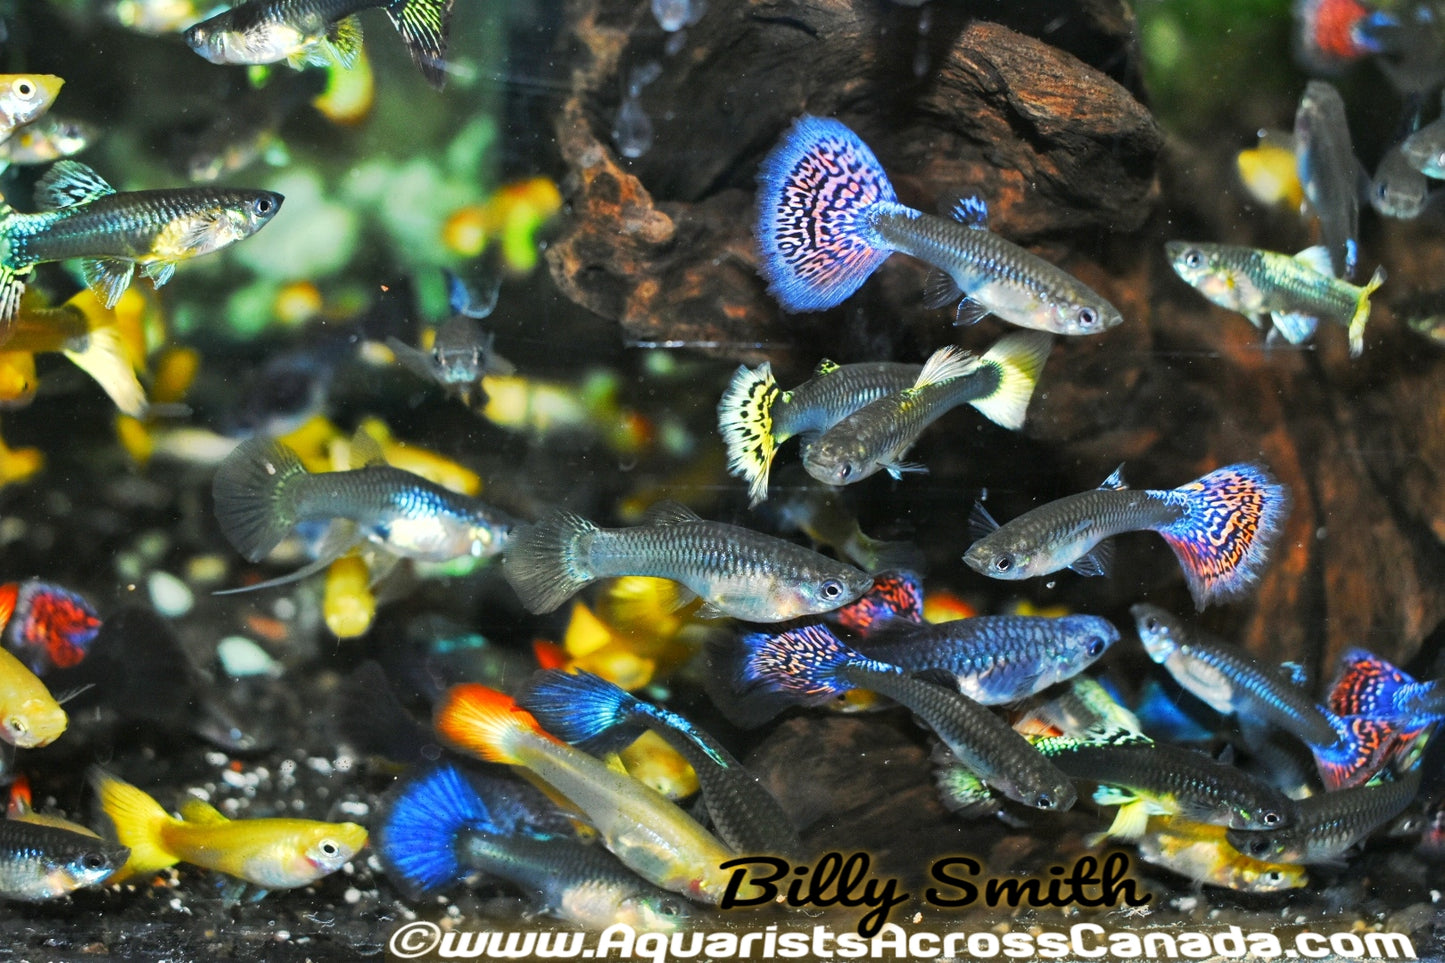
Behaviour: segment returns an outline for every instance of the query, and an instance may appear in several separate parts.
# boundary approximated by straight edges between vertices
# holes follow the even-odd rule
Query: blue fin
[[[854,661],[861,663],[870,662],[841,641],[823,624],[810,624],[775,633],[750,633],[740,639],[744,657],[736,679],[738,691],[762,690],[790,696],[795,701],[811,705],[821,704],[852,689],[853,685],[840,675],[840,670]]]
[[[89,166],[73,160],[61,160],[48,169],[36,184],[35,191],[37,202],[46,209],[60,209],[90,202],[117,192],[114,188]]]
[[[1274,312],[1270,315],[1273,326],[1270,335],[1277,333],[1292,345],[1303,344],[1312,338],[1318,326],[1318,319],[1310,315],[1297,312]]]
[[[950,211],[951,217],[971,228],[978,229],[987,229],[989,217],[987,202],[981,197],[976,194],[957,198]]]
[[[1099,489],[1104,490],[1126,490],[1128,486],[1124,479],[1123,472],[1124,465],[1122,463],[1100,484]]]
[[[759,271],[767,281],[769,289],[786,311],[817,311],[839,304],[856,291],[892,252],[872,225],[872,214],[879,205],[897,206],[897,196],[876,156],[851,129],[835,119],[805,115],[799,118],[765,159],[759,172],[757,239],[760,251]]]
[[[579,745],[594,755],[620,751],[642,734],[643,728],[636,720],[639,699],[607,680],[585,671],[570,673],[555,669],[536,671],[517,698],[518,703],[534,715],[544,729],[566,742]]]
[[[465,873],[457,858],[456,843],[459,834],[468,829],[492,830],[491,819],[485,803],[460,770],[451,765],[443,765],[417,776],[403,785],[392,801],[378,834],[378,851],[390,875],[415,891],[426,892],[441,888],[463,877]]]

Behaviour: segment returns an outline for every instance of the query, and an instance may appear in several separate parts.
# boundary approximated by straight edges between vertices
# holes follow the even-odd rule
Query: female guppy
[[[817,311],[845,301],[896,250],[918,258],[937,268],[925,297],[933,307],[964,295],[959,320],[974,321],[990,312],[1015,325],[1068,335],[1096,334],[1123,322],[1121,315],[1108,301],[1061,269],[987,230],[987,208],[979,198],[962,199],[955,207],[952,221],[902,206],[878,159],[854,132],[836,119],[801,116],[762,164],[759,176],[757,236],[761,251],[759,269],[782,306],[789,311]]]
[[[129,285],[137,266],[158,288],[170,278],[178,262],[213,252],[256,233],[276,215],[284,197],[271,191],[204,187],[117,192],[88,166],[69,160],[54,164],[35,187],[45,211],[31,214],[17,213],[0,198],[0,332],[8,330],[20,308],[20,299],[35,264],[79,258],[85,281],[109,310]]]
[[[216,516],[226,536],[241,554],[254,563],[267,556],[299,522],[347,519],[358,527],[360,535],[399,556],[424,561],[446,561],[466,556],[487,557],[500,552],[511,530],[510,518],[479,500],[441,487],[415,474],[383,463],[378,445],[353,443],[353,457],[359,455],[365,466],[351,470],[310,474],[296,454],[270,438],[257,436],[241,443],[219,467],[213,483]],[[358,432],[358,443],[367,436]]]
[[[1180,562],[1197,608],[1246,593],[1259,577],[1288,512],[1288,488],[1276,483],[1263,467],[1242,462],[1219,469],[1171,491],[1128,490],[1119,468],[1096,490],[1060,498],[999,526],[981,505],[975,505],[975,527],[984,534],[964,555],[964,562],[980,573],[996,579],[1018,580],[1046,575],[1067,567],[1087,576],[1107,574],[1112,549],[1103,540],[1127,531],[1155,530],[1164,538]]]

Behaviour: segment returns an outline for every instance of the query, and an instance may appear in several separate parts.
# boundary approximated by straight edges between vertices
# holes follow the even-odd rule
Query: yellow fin
[[[133,876],[153,874],[180,861],[180,857],[168,849],[164,840],[164,830],[177,823],[154,799],[141,790],[111,775],[99,767],[91,767],[89,779],[100,800],[102,808],[113,825],[116,839],[132,851],[125,865],[110,881],[117,882]]]
[[[183,820],[193,825],[217,825],[231,821],[213,806],[197,797],[190,797],[181,806],[180,813]]]

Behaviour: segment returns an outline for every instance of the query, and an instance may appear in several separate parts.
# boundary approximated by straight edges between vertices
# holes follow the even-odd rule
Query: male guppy
[[[0,329],[8,329],[20,308],[20,299],[35,264],[79,258],[85,281],[109,310],[129,285],[137,266],[158,287],[170,279],[178,262],[215,251],[258,232],[275,216],[283,200],[282,195],[262,190],[198,187],[118,192],[87,166],[67,159],[52,166],[35,186],[45,212],[29,214],[16,212],[0,198]]]
[[[1330,275],[1348,278],[1354,274],[1358,242],[1361,167],[1353,151],[1343,100],[1332,84],[1322,80],[1310,80],[1297,108],[1294,130],[1298,173],[1305,197],[1320,222],[1320,232],[1331,263]]]
[[[365,466],[351,470],[311,474],[293,451],[269,438],[258,436],[241,443],[218,468],[213,484],[216,515],[225,535],[242,555],[254,562],[266,557],[299,522],[343,519],[354,523],[361,535],[398,556],[427,561],[445,561],[466,556],[485,557],[499,553],[511,530],[511,519],[479,500],[441,487],[413,473],[384,464],[378,445],[353,445],[353,455],[360,454]]]
[[[908,471],[923,471],[922,466],[906,464],[901,460],[927,427],[950,410],[966,403],[980,406],[986,398],[993,406],[995,421],[1014,430],[1022,426],[1026,410],[1052,342],[1050,334],[1029,331],[1005,336],[981,359],[950,345],[934,353],[909,389],[876,400],[849,415],[804,445],[803,465],[811,476],[830,485],[853,484],[883,469],[896,479]]]
[[[334,61],[349,69],[361,51],[362,31],[355,14],[374,7],[386,10],[415,64],[432,87],[441,89],[445,81],[446,53],[453,0],[248,0],[185,30],[185,41],[194,51],[212,63],[257,65],[286,61],[293,66],[324,65]]]
[[[845,301],[896,250],[921,259],[946,275],[946,290],[951,297],[966,295],[959,315],[973,321],[990,312],[1015,325],[1069,335],[1097,334],[1122,322],[1122,317],[1108,301],[1061,269],[986,229],[987,207],[976,197],[959,202],[952,220],[930,215],[902,205],[876,156],[853,131],[836,119],[801,116],[762,163],[759,174],[757,238],[761,253],[759,269],[785,311],[817,311]],[[945,295],[934,286],[929,303],[944,303]]]
[[[604,848],[572,836],[500,824],[493,816],[493,803],[456,766],[444,764],[408,779],[391,801],[377,836],[377,849],[388,873],[409,889],[425,893],[448,886],[477,871],[507,881],[537,898],[542,912],[588,928],[601,929],[618,921],[646,931],[674,930],[690,918],[688,902],[641,879]]]
[[[973,569],[994,579],[1017,580],[1043,576],[1067,567],[1087,576],[1107,574],[1112,551],[1105,539],[1128,531],[1151,530],[1158,532],[1178,557],[1197,608],[1245,594],[1260,576],[1288,512],[1288,488],[1277,483],[1262,466],[1242,462],[1222,468],[1170,491],[1129,490],[1122,479],[1122,465],[1098,489],[1060,498],[999,526],[981,505],[975,505],[975,526],[985,534],[968,549],[963,560]]]
[[[38,822],[20,818],[0,819],[0,898],[33,902],[55,898],[67,894],[80,887],[98,885],[121,867],[129,855],[127,848],[101,839],[88,831],[77,831],[47,822]]]
[[[1351,357],[1358,357],[1363,351],[1363,333],[1370,314],[1370,296],[1387,279],[1384,267],[1380,267],[1362,288],[1332,276],[1328,251],[1323,247],[1311,247],[1294,256],[1237,245],[1175,241],[1166,243],[1167,257],[1178,275],[1213,303],[1245,315],[1258,327],[1263,328],[1263,314],[1269,314],[1276,332],[1294,345],[1310,340],[1320,319],[1330,320],[1347,327]]]
[[[734,525],[704,520],[678,503],[665,502],[650,509],[645,525],[607,531],[572,513],[557,510],[516,532],[503,558],[504,574],[530,612],[551,612],[591,582],[610,576],[643,575],[676,580],[704,599],[704,616],[729,616],[755,622],[775,622],[833,610],[859,597],[873,582],[866,573],[795,544]]]

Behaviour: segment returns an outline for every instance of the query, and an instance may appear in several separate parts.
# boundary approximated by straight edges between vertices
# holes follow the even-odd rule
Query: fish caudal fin
[[[447,49],[451,15],[454,0],[397,0],[386,9],[414,62],[430,85],[439,90],[444,87]]]
[[[855,688],[842,674],[844,667],[854,661],[867,662],[862,656],[835,636],[825,625],[811,624],[775,633],[753,633],[745,635],[738,641],[745,655],[735,678],[740,692],[760,690],[787,695],[802,703],[817,705]]]
[[[1022,429],[1028,405],[1053,342],[1053,337],[1046,332],[1026,331],[1008,335],[1000,339],[981,359],[981,366],[993,366],[999,371],[999,383],[994,392],[987,397],[973,401],[972,405],[987,418],[1002,427],[1016,431]]]
[[[825,615],[829,621],[866,637],[891,624],[901,623],[913,625],[923,623],[923,593],[921,579],[911,571],[888,571],[875,577],[874,584],[855,601]]]
[[[848,127],[834,119],[804,115],[797,120],[761,165],[759,173],[757,238],[760,250],[759,270],[768,283],[769,289],[786,311],[820,311],[838,304],[855,292],[891,252],[872,225],[879,205],[897,206],[897,195],[874,154]]]
[[[557,670],[545,670],[532,674],[517,701],[530,712],[547,731],[570,744],[584,744],[588,751],[619,751],[642,733],[636,726],[628,725],[638,700],[614,683],[585,671],[570,673]],[[599,746],[591,744],[619,726],[628,729],[611,745]]]
[[[1183,501],[1185,516],[1159,531],[1179,559],[1196,606],[1200,611],[1212,602],[1244,595],[1260,577],[1289,510],[1288,489],[1257,464],[1241,463],[1223,467],[1169,493]]]
[[[132,877],[153,874],[180,861],[180,856],[170,851],[164,840],[164,832],[167,827],[180,824],[158,802],[141,790],[113,776],[98,766],[89,769],[88,778],[100,801],[103,810],[113,825],[117,841],[130,849],[130,855],[123,868],[109,879],[113,883]]]
[[[1370,297],[1384,282],[1387,276],[1384,267],[1378,267],[1369,282],[1364,285],[1358,298],[1355,310],[1350,321],[1348,329],[1349,350],[1352,358],[1359,357],[1363,350],[1363,333],[1370,314]]]
[[[717,407],[719,431],[727,450],[729,473],[746,481],[749,486],[750,504],[755,506],[766,499],[770,468],[778,443],[773,434],[772,408],[780,393],[768,362],[754,369],[740,366],[725,391]]]
[[[1318,771],[1327,790],[1331,791],[1363,785],[1379,772],[1392,755],[1397,743],[1397,730],[1390,724],[1360,716],[1330,719],[1337,732],[1337,741],[1331,746],[1310,746]]]
[[[216,516],[225,536],[244,557],[253,562],[260,561],[282,541],[296,523],[293,483],[308,474],[297,454],[272,439],[258,436],[242,442],[220,465],[213,481],[213,494]]]
[[[479,756],[486,761],[513,764],[521,762],[513,750],[518,736],[533,732],[544,735],[536,720],[505,694],[476,683],[465,683],[450,688],[438,705],[434,717],[436,732],[451,744]]]
[[[1329,689],[1328,706],[1331,711],[1342,716],[1361,715],[1379,719],[1392,717],[1397,711],[1396,701],[1403,690],[1414,683],[1413,679],[1389,661],[1363,649],[1351,649],[1342,658],[1339,672]]]
[[[378,836],[378,851],[390,877],[400,880],[413,896],[439,889],[458,880],[466,874],[457,856],[457,838],[467,829],[492,830],[492,821],[485,802],[461,771],[450,765],[441,765],[405,783],[391,802]]]
[[[582,517],[563,510],[555,510],[532,525],[524,526],[515,532],[503,558],[503,574],[528,610],[537,615],[554,611],[597,577],[585,569],[579,544],[581,538],[597,531],[597,527]]]
[[[84,345],[74,349],[68,348],[62,352],[68,359],[96,381],[122,413],[137,418],[144,416],[147,406],[145,393],[130,362],[124,342],[116,327],[101,327],[90,331],[84,340]]]

